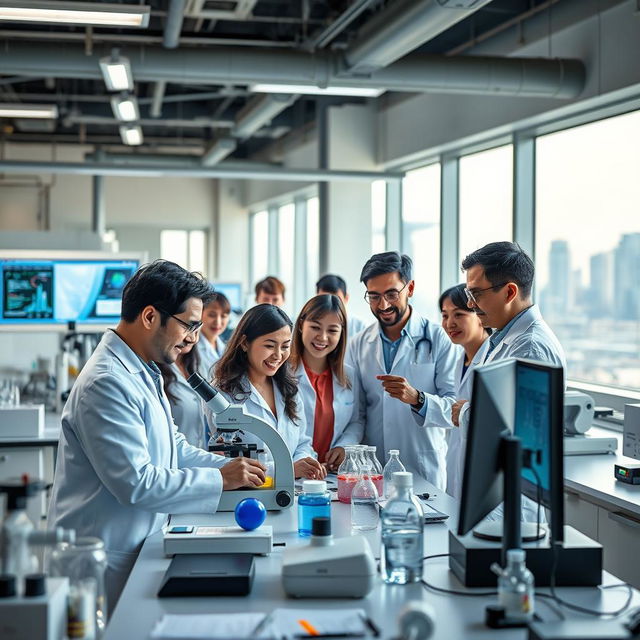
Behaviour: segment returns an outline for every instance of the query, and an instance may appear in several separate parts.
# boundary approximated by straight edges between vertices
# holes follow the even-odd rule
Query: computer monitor
[[[563,398],[564,384],[562,367],[521,359],[507,359],[476,368],[474,375],[458,528],[458,535],[465,535],[505,498],[504,476],[505,462],[505,437],[512,434],[519,439],[523,453],[522,458],[530,460],[541,481],[540,489],[532,471],[523,465],[520,472],[523,493],[534,500],[539,501],[551,511],[551,541],[563,541]]]
[[[549,365],[534,361],[518,359],[516,363],[515,383],[516,393],[514,424],[514,434],[521,440],[523,451],[540,479],[540,487],[532,470],[523,465],[522,474],[522,493],[550,510],[550,530],[551,540],[559,542],[563,540],[564,521],[563,424],[564,400],[564,379],[562,367]]]
[[[232,310],[237,313],[241,313],[243,310],[243,296],[241,283],[223,282],[213,282],[212,285],[214,290],[223,294],[227,297],[230,303]]]
[[[502,360],[478,367],[474,372],[464,470],[458,527],[458,535],[464,535],[503,501],[503,477],[501,457],[502,438],[512,430],[515,398],[515,373],[513,360]]]
[[[119,320],[124,286],[140,265],[140,258],[103,255],[95,258],[85,257],[80,253],[76,258],[71,251],[64,255],[52,257],[35,253],[18,257],[0,256],[0,328],[5,329],[37,328],[46,329],[64,328],[71,322],[84,325],[107,326],[116,324]]]

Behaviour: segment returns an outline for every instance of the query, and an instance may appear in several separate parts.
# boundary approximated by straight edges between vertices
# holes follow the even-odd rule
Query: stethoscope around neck
[[[428,332],[429,332],[429,322],[430,321],[426,320],[424,325],[422,334],[416,342],[414,337],[414,353],[413,364],[426,364],[428,360],[432,357],[433,349],[433,344]],[[424,362],[419,362],[420,348],[422,342],[426,344],[428,348],[427,356],[424,360]]]

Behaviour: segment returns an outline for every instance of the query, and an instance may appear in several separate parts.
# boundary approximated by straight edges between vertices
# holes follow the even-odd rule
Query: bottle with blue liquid
[[[327,483],[323,480],[304,480],[302,485],[303,493],[298,496],[298,532],[300,536],[310,536],[312,533],[312,523],[314,518],[319,517],[331,518],[331,498],[330,494],[327,490]]]

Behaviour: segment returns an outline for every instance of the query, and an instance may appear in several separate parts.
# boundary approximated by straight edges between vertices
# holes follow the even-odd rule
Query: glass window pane
[[[160,237],[160,255],[162,259],[168,260],[176,263],[185,268],[188,268],[188,232],[184,230],[162,230]]]
[[[415,291],[412,302],[418,312],[432,319],[440,317],[437,305],[440,292],[440,164],[438,163],[408,172],[403,180],[402,243],[403,249],[413,260],[414,267]]]
[[[638,213],[640,201],[640,111],[631,113],[539,137],[536,146],[536,264],[537,298],[544,315],[563,345],[568,359],[568,378],[635,389],[640,388],[640,220]]]
[[[194,230],[189,232],[189,270],[206,274],[206,243],[207,235],[205,231],[201,230]]]
[[[278,235],[279,277],[285,286],[285,309],[290,312],[293,304],[294,284],[294,254],[295,232],[295,205],[292,203],[280,207],[278,213]]]
[[[386,247],[386,182],[383,180],[376,180],[371,183],[371,190],[372,232],[372,254],[384,252]]]
[[[306,215],[307,235],[307,272],[306,297],[309,298],[315,294],[315,284],[319,278],[319,202],[317,196],[307,200],[307,211]]]
[[[251,280],[251,289],[259,279],[263,278],[267,275],[268,263],[268,237],[269,233],[268,216],[268,212],[266,210],[255,213],[251,218],[252,231],[251,236],[252,241],[251,252],[251,263],[252,267]]]
[[[471,252],[491,242],[513,239],[512,207],[513,195],[513,145],[506,145],[500,147],[461,157],[459,163],[459,263]]]

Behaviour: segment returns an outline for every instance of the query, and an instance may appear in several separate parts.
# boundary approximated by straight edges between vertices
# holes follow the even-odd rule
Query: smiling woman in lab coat
[[[196,348],[199,354],[203,378],[208,379],[212,376],[215,363],[221,358],[226,345],[219,336],[227,329],[231,311],[231,306],[227,297],[222,293],[214,291],[210,302],[203,307],[201,337]]]
[[[461,284],[444,291],[439,300],[443,328],[453,343],[462,346],[463,350],[457,362],[455,372],[456,398],[470,398],[471,393],[474,368],[483,360],[489,344],[488,340],[491,330],[483,327],[480,319],[473,310],[469,309],[464,291],[465,285]],[[451,429],[447,433],[448,446],[446,459],[447,469],[447,493],[456,498],[460,498],[462,484],[463,470],[468,425],[466,420],[464,423]],[[450,409],[442,414],[443,426],[452,427]]]
[[[231,337],[224,354],[214,368],[214,385],[230,397],[233,402],[244,404],[244,411],[261,419],[278,431],[286,443],[293,459],[295,477],[320,479],[326,475],[325,469],[318,461],[307,432],[304,408],[298,390],[297,383],[287,362],[290,354],[292,324],[286,313],[280,308],[270,304],[260,304],[248,310],[243,316]],[[250,441],[250,437],[244,437],[244,441]]]
[[[300,394],[303,400],[308,434],[313,439],[313,447],[320,461],[326,464],[328,470],[336,470],[345,457],[344,445],[357,444],[362,440],[363,426],[360,421],[352,383],[353,369],[344,363],[347,345],[347,318],[344,306],[338,295],[316,295],[306,303],[298,316],[294,330],[291,360],[291,366],[298,380]]]

